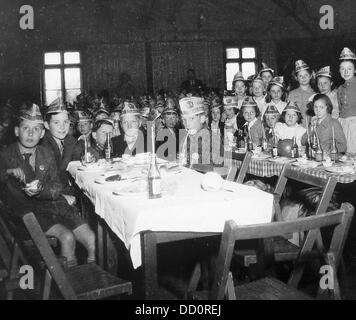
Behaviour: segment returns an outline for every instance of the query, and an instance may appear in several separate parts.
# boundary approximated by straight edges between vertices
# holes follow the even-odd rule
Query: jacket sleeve
[[[8,168],[7,166],[7,162],[6,158],[4,154],[4,152],[0,152],[0,182],[5,183],[7,179],[7,175],[6,172]]]
[[[84,142],[81,140],[80,140],[76,142],[73,148],[71,159],[73,161],[80,161],[84,153]]]
[[[347,143],[345,135],[341,125],[337,120],[333,122],[335,137],[336,147],[339,153],[345,153],[347,150]]]
[[[50,157],[48,168],[44,175],[43,182],[42,180],[43,185],[43,189],[42,190],[38,196],[39,199],[46,200],[56,200],[61,194],[63,190],[63,188],[62,184],[59,179],[57,166],[54,157]]]

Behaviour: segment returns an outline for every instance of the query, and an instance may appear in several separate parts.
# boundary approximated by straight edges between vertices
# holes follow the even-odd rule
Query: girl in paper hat
[[[295,89],[289,92],[288,100],[293,103],[293,102],[297,103],[297,104],[300,109],[303,119],[305,119],[306,115],[308,100],[311,96],[315,93],[311,86],[311,81],[313,77],[313,73],[309,66],[302,60],[297,60],[295,63],[295,78],[298,83],[298,88]],[[305,126],[305,122],[303,121],[303,125]]]
[[[284,84],[284,78],[281,76],[273,78],[273,79],[269,84],[267,88],[267,92],[266,101],[268,105],[273,104],[277,109],[280,114],[282,113],[287,104],[286,101],[287,93]]]
[[[339,117],[339,106],[337,96],[337,91],[336,89],[332,90],[333,83],[332,78],[332,74],[330,70],[330,66],[326,66],[317,71],[316,75],[316,79],[319,92],[326,95],[330,98],[333,107],[332,112],[332,117],[336,119]]]
[[[333,106],[328,96],[324,94],[316,94],[312,100],[314,112],[315,115],[310,123],[310,127],[309,132],[312,132],[312,128],[316,128],[321,147],[324,153],[325,154],[329,154],[332,146],[334,136],[336,148],[339,153],[346,153],[346,138],[344,134],[340,123],[335,119],[331,117]],[[307,133],[305,133],[302,138],[302,144],[306,144],[308,139]]]
[[[266,103],[265,86],[263,81],[261,77],[260,78],[259,76],[255,78],[252,83],[252,87],[253,97],[259,109],[261,116],[264,112],[266,107]]]
[[[266,63],[262,62],[262,68],[259,73],[259,75],[264,83],[265,87],[266,88],[267,88],[269,84],[272,80],[274,76],[274,70],[267,65]]]
[[[282,122],[278,122],[275,127],[275,133],[279,140],[291,139],[295,136],[298,146],[301,146],[301,139],[304,134],[307,130],[301,125],[302,119],[302,114],[300,109],[296,103],[290,102],[286,107],[282,113],[280,120]]]
[[[237,98],[237,105],[238,109],[240,109],[244,100],[246,96],[247,87],[246,84],[245,80],[241,72],[239,72],[235,74],[232,84],[232,87],[234,91]]]
[[[341,77],[346,81],[338,89],[339,115],[339,120],[343,128],[347,141],[347,153],[356,153],[356,82],[355,71],[356,57],[354,53],[348,48],[344,48],[339,58],[340,62],[340,71]]]

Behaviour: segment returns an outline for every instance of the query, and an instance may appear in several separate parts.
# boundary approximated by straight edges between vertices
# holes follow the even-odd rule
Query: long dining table
[[[285,163],[276,161],[271,161],[271,159],[258,158],[258,156],[253,156],[249,165],[247,173],[255,176],[262,177],[269,177],[278,176],[282,170]],[[327,170],[328,168],[322,165],[316,167],[310,168],[304,168],[300,166],[296,166],[292,165],[291,167],[295,170],[302,171],[311,175],[326,179],[332,176],[336,177],[338,183],[346,184],[354,182],[356,179],[356,169],[352,172],[339,173],[331,172]],[[231,167],[235,167],[240,168],[242,162],[238,159],[236,155],[237,154],[234,150],[232,151],[225,152],[225,159],[224,166],[228,168]],[[343,165],[340,162],[339,165]]]
[[[147,190],[141,186],[147,182],[147,165],[138,164],[127,173],[125,169],[116,169],[112,166],[104,166],[93,170],[77,161],[69,163],[68,170],[77,185],[90,200],[94,206],[96,214],[102,218],[113,232],[124,244],[129,252],[134,269],[143,266],[143,280],[144,294],[146,298],[154,298],[158,292],[157,257],[157,244],[166,242],[218,235],[222,233],[225,221],[231,219],[242,225],[265,223],[271,222],[273,214],[273,196],[256,188],[224,180],[222,188],[214,191],[205,191],[202,187],[203,174],[185,167],[171,172],[162,169],[162,197],[158,199],[149,199]],[[106,178],[120,173],[124,178],[119,181],[108,182]],[[139,192],[135,192],[134,184],[140,184]]]

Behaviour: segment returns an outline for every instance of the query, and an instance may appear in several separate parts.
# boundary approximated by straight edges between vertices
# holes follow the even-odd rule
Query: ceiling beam
[[[292,7],[290,7],[282,0],[272,0],[275,4],[281,8],[287,15],[292,17],[298,24],[310,34],[313,38],[317,38],[317,34],[315,30],[308,24],[303,20],[296,14],[296,2],[292,2]]]

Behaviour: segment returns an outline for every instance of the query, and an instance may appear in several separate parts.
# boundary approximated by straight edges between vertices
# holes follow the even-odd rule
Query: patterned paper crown
[[[233,82],[238,81],[245,81],[245,80],[242,73],[240,72],[238,72],[234,75]]]
[[[253,82],[259,82],[263,84],[264,83],[261,77],[259,75],[257,76],[253,79]]]
[[[257,106],[257,104],[255,100],[254,101],[253,97],[249,97],[251,96],[247,97],[246,97],[243,102],[242,105],[242,107],[253,107]]]
[[[75,114],[78,122],[90,121],[91,119],[90,115],[86,112],[82,110],[78,110],[74,112],[76,113]]]
[[[237,108],[238,106],[238,101],[236,96],[224,96],[223,98],[223,102],[224,108]]]
[[[106,107],[102,104],[101,103],[100,107],[95,110],[95,118],[98,114],[102,113],[107,114],[105,115],[109,116],[109,112]]]
[[[310,69],[310,67],[302,60],[297,60],[295,63],[295,73],[297,73],[301,71]]]
[[[48,106],[46,114],[50,114],[54,113],[65,112],[63,111],[67,112],[67,109],[64,103],[63,102],[62,98],[59,97],[52,101],[51,104]]]
[[[356,60],[356,56],[355,55],[349,48],[345,47],[342,51],[340,55],[339,60]]]
[[[265,113],[265,115],[280,115],[279,111],[278,110],[275,106],[276,105],[271,104],[267,106]]]
[[[290,110],[294,111],[298,113],[301,113],[301,111],[296,102],[288,102],[287,106],[284,108],[283,112]]]
[[[151,110],[150,109],[148,106],[145,106],[140,109],[140,113],[141,117],[148,118],[149,115]]]
[[[34,104],[32,104],[32,106],[28,108],[25,108],[21,109],[19,115],[20,119],[28,120],[31,121],[36,122],[40,124],[43,124],[43,118],[38,105]]]
[[[316,77],[320,77],[322,76],[330,78],[332,78],[331,69],[330,71],[330,66],[326,66],[322,68],[316,72]]]
[[[140,112],[135,104],[132,102],[125,101],[123,107],[122,111],[121,116],[122,117],[129,115],[140,115]]]
[[[275,85],[279,86],[283,89],[285,88],[284,85],[284,77],[282,76],[276,76],[278,77],[274,77],[270,83],[270,85]]]
[[[201,114],[205,112],[204,101],[204,99],[199,97],[185,97],[179,100],[179,102],[180,108],[183,116],[188,116]]]
[[[166,114],[177,114],[177,112],[176,107],[172,104],[167,104],[162,113],[163,115]]]
[[[269,71],[273,74],[271,75],[274,75],[274,70],[272,68],[268,67],[268,65],[266,63],[262,62],[262,68],[259,73],[258,75],[261,76],[262,73],[268,71]]]
[[[222,107],[222,103],[219,97],[215,97],[212,99],[211,108],[212,109],[220,108],[219,109]]]

